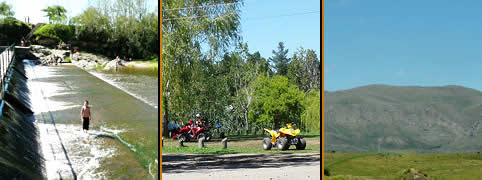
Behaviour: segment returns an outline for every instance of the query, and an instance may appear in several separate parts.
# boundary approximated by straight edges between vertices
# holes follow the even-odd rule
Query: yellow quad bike
[[[290,145],[295,145],[297,150],[304,150],[306,147],[306,140],[296,135],[300,133],[299,129],[294,130],[291,124],[287,124],[285,128],[281,128],[278,130],[270,130],[265,128],[264,130],[268,132],[271,136],[271,138],[267,138],[269,137],[263,139],[263,149],[266,150],[270,150],[274,144],[278,149],[283,151],[289,149]]]

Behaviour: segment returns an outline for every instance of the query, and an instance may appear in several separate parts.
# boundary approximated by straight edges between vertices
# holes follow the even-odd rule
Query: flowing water
[[[92,179],[107,178],[148,179],[157,178],[158,166],[158,102],[158,80],[157,73],[149,72],[134,73],[130,71],[121,71],[116,73],[95,71],[88,72],[71,65],[53,66],[34,65],[31,61],[26,60],[27,65],[28,84],[31,91],[32,105],[40,137],[40,145],[45,161],[45,176],[51,179]],[[84,100],[88,100],[91,107],[92,117],[89,133],[85,135],[81,130],[80,110]]]
[[[121,68],[118,72],[98,70],[88,71],[93,75],[118,88],[142,101],[158,109],[159,90],[158,85],[159,81],[158,76],[158,72],[147,68],[143,69],[138,69],[126,67],[125,68]]]

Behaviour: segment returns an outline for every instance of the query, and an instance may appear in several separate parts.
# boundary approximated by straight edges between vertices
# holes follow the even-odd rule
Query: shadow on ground
[[[227,154],[223,155],[217,154],[162,154],[162,169],[163,173],[183,173],[203,170],[204,169],[233,169],[246,168],[250,169],[261,168],[278,168],[284,166],[304,166],[312,164],[314,162],[320,162],[320,153],[312,154],[303,154],[281,153],[279,154]]]

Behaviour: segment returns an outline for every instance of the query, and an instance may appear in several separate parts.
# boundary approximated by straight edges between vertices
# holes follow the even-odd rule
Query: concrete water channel
[[[40,149],[44,162],[44,176],[48,179],[157,179],[158,175],[158,111],[158,79],[157,75],[142,73],[106,73],[94,71],[89,72],[72,65],[47,66],[43,65],[36,65],[35,60],[24,60],[26,74],[29,79],[27,83],[29,89],[32,108],[35,118],[35,123],[38,129]],[[81,129],[80,111],[84,100],[88,100],[91,107],[92,117],[89,133],[85,134]]]

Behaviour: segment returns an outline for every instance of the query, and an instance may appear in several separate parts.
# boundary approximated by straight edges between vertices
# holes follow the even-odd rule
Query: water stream
[[[41,149],[45,159],[46,177],[55,179],[62,178],[73,179],[110,178],[147,179],[157,178],[158,162],[158,111],[157,107],[158,92],[157,85],[158,77],[152,74],[125,72],[112,73],[95,71],[87,72],[72,65],[52,66],[35,65],[29,61],[28,62],[27,73],[30,78],[28,84],[31,91],[32,106],[40,136]],[[92,120],[88,134],[81,133],[80,109],[84,100],[88,99],[92,110]]]

